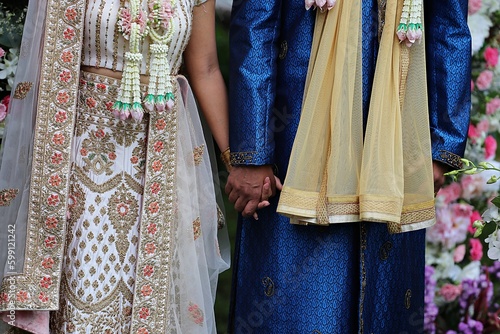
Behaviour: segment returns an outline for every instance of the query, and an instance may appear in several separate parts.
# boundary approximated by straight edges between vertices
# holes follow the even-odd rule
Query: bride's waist
[[[114,70],[107,68],[90,66],[82,65],[79,70],[86,72],[104,76],[119,80],[123,79],[122,78],[123,72]],[[146,74],[140,74],[140,80],[141,84],[148,85],[149,83],[150,76]],[[183,77],[183,75],[178,73],[176,74],[170,73],[165,76],[172,79]]]
[[[82,71],[96,74],[108,77],[119,80],[123,79],[122,78],[123,72],[119,71],[116,71],[111,69],[99,67],[100,68],[89,66],[81,66],[80,69]],[[140,80],[141,84],[143,84],[147,85],[149,82],[149,75],[141,74],[140,76]]]

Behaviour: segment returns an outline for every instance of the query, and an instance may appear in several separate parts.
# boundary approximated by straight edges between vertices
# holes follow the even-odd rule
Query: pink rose
[[[456,200],[460,197],[462,190],[462,189],[461,185],[457,182],[453,182],[447,186],[440,189],[440,190],[437,195],[443,197],[444,201],[444,204],[448,204]]]
[[[427,231],[426,237],[429,242],[442,245],[447,249],[452,250],[455,246],[455,245],[463,243],[467,236],[467,228],[469,224],[470,216],[472,213],[472,205],[455,203],[447,206],[439,207],[436,208],[436,224]]]
[[[496,140],[493,136],[489,135],[490,136],[487,136],[484,143],[485,149],[485,158],[488,159],[492,158],[495,156],[497,147],[497,143]]]
[[[459,263],[460,262],[464,259],[466,250],[465,245],[461,244],[462,245],[457,246],[454,251],[453,254],[453,258],[455,263]]]
[[[483,54],[486,61],[488,67],[496,67],[496,66],[498,63],[499,52],[497,48],[489,47],[487,47],[484,52],[484,54]]]
[[[445,301],[450,302],[454,301],[461,293],[462,289],[461,285],[457,286],[449,283],[445,283],[441,288],[439,292],[439,294],[443,297]]]
[[[468,7],[468,14],[471,15],[477,12],[481,8],[482,4],[482,0],[469,0]]]
[[[477,130],[481,133],[483,133],[488,132],[489,128],[489,121],[486,119],[482,119],[476,126]]]
[[[493,72],[490,70],[485,70],[480,73],[480,74],[476,80],[476,85],[479,90],[486,90],[490,88],[491,86],[492,81],[493,77]]]
[[[473,227],[473,223],[478,220],[482,220],[481,214],[477,211],[473,211],[472,215],[470,217],[470,224],[468,228],[468,232],[472,234],[473,234],[476,232],[476,228]]]
[[[456,203],[452,205],[453,215],[454,215],[454,219],[461,218],[466,218],[467,222],[467,224],[473,211],[473,207],[471,205],[463,203]]]
[[[475,139],[476,139],[480,137],[480,133],[477,129],[473,124],[469,124],[468,135],[469,139],[471,139],[474,143]]]
[[[498,96],[490,100],[486,105],[486,113],[487,115],[491,115],[493,114],[500,109],[500,99]]]
[[[7,114],[7,107],[3,104],[0,103],[0,122],[2,122],[5,118]]]
[[[0,103],[4,104],[7,108],[8,109],[10,101],[10,95],[6,95],[0,102]]]
[[[480,261],[483,256],[483,247],[481,241],[477,239],[473,238],[469,240],[470,248],[471,246],[470,253],[470,257],[472,261]]]
[[[4,49],[0,47],[0,58],[5,56],[6,53]]]

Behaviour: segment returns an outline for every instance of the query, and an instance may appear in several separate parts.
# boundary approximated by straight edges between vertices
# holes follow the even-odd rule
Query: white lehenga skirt
[[[142,233],[154,234],[157,224],[149,224],[146,231],[139,231],[142,208],[149,122],[148,114],[140,123],[129,120],[122,121],[115,118],[109,110],[117,94],[118,80],[83,72],[81,76],[78,110],[73,142],[67,225],[67,235],[61,282],[60,310],[51,314],[51,333],[130,333],[135,295],[149,296],[155,292],[148,286],[135,287],[136,266]],[[165,332],[180,333],[215,333],[213,306],[218,273],[228,267],[228,254],[220,255],[217,236],[221,216],[216,204],[209,159],[198,117],[192,110],[195,106],[185,78],[180,78],[177,95],[183,102],[178,104],[177,139],[175,178],[169,186],[176,187],[173,211],[176,218],[171,228],[173,255],[164,272],[169,277],[158,278],[166,282],[165,289],[169,289],[169,301],[166,312],[168,319],[163,319]],[[139,318],[147,319],[149,310],[144,312]]]

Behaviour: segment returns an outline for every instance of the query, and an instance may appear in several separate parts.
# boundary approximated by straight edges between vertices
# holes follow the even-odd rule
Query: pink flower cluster
[[[484,189],[485,179],[480,175],[475,175],[465,175],[460,182],[453,182],[440,190],[437,195],[436,200],[436,224],[427,230],[427,241],[436,244],[440,244],[446,249],[453,250],[453,261],[459,264],[465,257],[466,251],[466,245],[462,243],[476,232],[473,226],[474,221],[482,219],[480,213],[471,205],[458,201],[461,199],[471,199],[482,195],[486,189]],[[483,247],[480,239],[469,238],[469,250],[470,260],[475,261],[481,260],[483,256]]]
[[[0,102],[0,122],[1,122],[6,118],[10,101],[10,96],[5,96]]]
[[[479,261],[482,259],[483,255],[483,247],[481,241],[478,239],[472,238],[469,240],[470,248],[470,257],[472,261]]]
[[[448,283],[447,283],[443,285],[439,291],[439,295],[441,295],[445,301],[450,302],[451,302],[457,299],[457,297],[461,294],[462,290],[462,286],[460,285],[455,285]]]
[[[497,96],[489,101],[486,105],[486,114],[488,115],[492,115],[498,111],[500,110],[500,98]]]
[[[485,50],[483,55],[486,62],[487,67],[491,67],[493,68],[497,66],[498,62],[499,54],[499,50],[496,48],[489,46],[485,49]]]
[[[485,156],[486,160],[489,160],[495,157],[497,148],[497,142],[495,138],[491,135],[488,135],[485,140],[484,144],[485,152]]]
[[[488,90],[491,86],[494,74],[493,71],[489,70],[485,70],[481,72],[476,80],[476,87],[481,91]]]
[[[468,14],[471,15],[479,11],[482,5],[482,0],[469,0],[468,7]]]
[[[4,49],[0,47],[0,58],[4,57],[6,53]]]
[[[499,55],[499,49],[489,46],[484,49],[485,50],[483,54],[487,69],[483,70],[479,75],[476,80],[475,84],[474,86],[474,82],[471,82],[471,90],[473,90],[475,85],[479,91],[484,91],[490,89],[493,81],[494,73],[492,70],[498,65]]]
[[[317,7],[321,9],[322,10],[326,10],[324,9],[330,10],[335,6],[336,0],[305,0],[305,6],[306,10],[308,10],[312,7],[315,8]]]
[[[171,1],[162,1],[160,8],[156,8],[156,4],[155,1],[150,1],[148,7],[149,5],[149,18],[154,25],[154,28],[160,27],[166,29],[169,27],[170,21],[173,16],[172,6],[171,5]]]
[[[468,136],[470,144],[476,145],[476,149],[484,148],[484,160],[490,160],[496,157],[497,141],[495,137],[491,135],[484,136],[490,132],[490,122],[488,118],[483,118],[480,122],[475,125],[471,123],[468,130]],[[486,104],[486,115],[493,115],[496,111],[500,109],[500,98],[496,97]]]
[[[129,8],[122,8],[119,12],[119,17],[118,26],[120,31],[124,37],[124,38],[128,40],[130,38],[132,23],[138,24],[140,29],[139,33],[141,36],[145,34],[147,26],[147,17],[145,13],[141,10],[135,18],[132,18]]]
[[[456,245],[465,241],[467,236],[468,228],[470,224],[470,216],[472,215],[473,209],[471,205],[459,203],[454,203],[452,204],[436,208],[436,224],[427,230],[427,241],[436,244],[442,244],[447,249],[452,249]]]

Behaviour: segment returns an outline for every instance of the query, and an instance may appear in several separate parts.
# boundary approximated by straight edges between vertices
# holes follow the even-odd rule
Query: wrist
[[[223,152],[222,150],[220,157],[225,166],[226,170],[229,172],[230,172],[232,167],[230,161],[230,149],[228,146]]]

